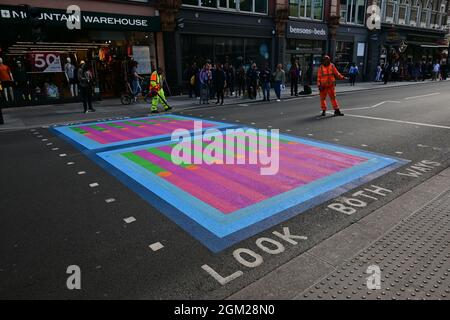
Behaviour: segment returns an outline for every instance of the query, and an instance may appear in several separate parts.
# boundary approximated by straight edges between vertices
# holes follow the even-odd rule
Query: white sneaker
[[[279,99],[277,99],[277,102],[281,102],[281,100]]]

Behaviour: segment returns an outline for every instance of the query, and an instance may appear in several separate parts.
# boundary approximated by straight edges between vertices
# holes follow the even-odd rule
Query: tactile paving
[[[337,299],[341,300],[354,299],[386,300],[433,299],[450,300],[450,294],[450,198],[450,190],[430,202],[412,215],[402,221],[378,240],[341,265],[333,272],[303,292],[298,298],[303,299],[325,299],[330,300]],[[367,279],[371,274],[367,273],[367,268],[372,265],[379,266],[381,273],[381,289],[369,289],[367,285]]]

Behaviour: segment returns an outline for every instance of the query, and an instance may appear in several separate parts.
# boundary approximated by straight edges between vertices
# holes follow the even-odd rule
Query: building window
[[[365,21],[365,0],[340,0],[340,10],[341,22],[343,23],[358,24],[363,25]]]
[[[182,3],[183,5],[203,7],[209,8],[228,9],[245,12],[268,14],[268,0],[183,0]]]
[[[324,0],[289,0],[289,11],[291,17],[300,18],[312,19],[317,20],[323,20],[323,6]]]
[[[353,42],[341,41],[336,41],[336,49],[335,64],[338,69],[341,73],[348,74],[349,69],[351,65],[353,62],[354,44]]]

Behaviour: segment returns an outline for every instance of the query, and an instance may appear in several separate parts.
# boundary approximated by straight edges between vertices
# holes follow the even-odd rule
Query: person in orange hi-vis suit
[[[320,94],[320,99],[322,112],[321,116],[326,116],[327,105],[326,101],[327,95],[329,96],[334,110],[334,114],[338,116],[343,116],[344,114],[340,111],[338,103],[336,99],[336,93],[335,89],[336,81],[336,77],[341,80],[347,78],[340,74],[335,65],[331,63],[330,57],[327,54],[323,59],[322,65],[319,67],[317,83],[319,88]]]

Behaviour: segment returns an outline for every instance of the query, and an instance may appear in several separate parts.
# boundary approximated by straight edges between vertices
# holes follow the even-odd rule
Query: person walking
[[[435,81],[440,80],[440,65],[438,61],[437,60],[433,66],[432,77],[432,81]]]
[[[270,102],[271,79],[272,73],[268,63],[266,63],[260,74],[260,78],[262,87],[263,95],[263,101],[267,101]]]
[[[352,64],[349,70],[350,84],[351,86],[355,86],[356,79],[359,73],[359,69],[358,68],[356,65],[356,63],[352,63]]]
[[[196,62],[194,62],[187,71],[187,76],[188,86],[188,90],[189,98],[193,98],[195,94],[196,99],[198,96],[196,88],[197,86],[197,80],[199,71]]]
[[[167,105],[167,104],[163,87],[163,70],[160,66],[151,74],[150,83],[150,92],[153,97],[151,109],[151,113],[159,113],[158,109],[158,105],[161,103],[164,107],[165,111],[172,109],[171,107]]]
[[[378,64],[377,67],[376,71],[376,75],[375,82],[379,82],[382,81],[382,68],[380,64]]]
[[[253,63],[250,68],[247,72],[247,90],[249,98],[250,99],[256,99],[257,94],[258,78],[258,70],[256,64],[257,63]]]
[[[219,104],[220,99],[221,100],[220,104],[223,105],[224,103],[224,93],[227,82],[226,79],[226,75],[221,64],[217,63],[215,71],[215,75],[213,79],[216,92],[217,99],[216,104]]]
[[[340,111],[338,101],[337,103],[335,87],[336,83],[336,78],[342,80],[347,78],[340,74],[335,65],[331,63],[331,58],[327,55],[325,55],[321,64],[318,71],[317,83],[320,93],[320,97],[321,107],[322,111],[321,116],[325,116],[327,108],[326,98],[329,96],[334,110],[334,115],[339,116],[345,115]]]
[[[384,84],[387,84],[390,79],[391,69],[390,64],[386,62],[385,66],[384,64],[383,72],[383,76]]]
[[[276,70],[273,74],[274,82],[274,88],[277,98],[277,102],[281,102],[281,92],[282,88],[285,84],[286,77],[285,76],[285,72],[281,63],[279,63]]]
[[[210,64],[206,63],[203,68],[200,72],[199,76],[200,88],[200,104],[209,104],[209,94],[210,96],[209,89],[209,65]]]
[[[81,61],[78,71],[78,78],[79,82],[80,94],[81,95],[85,114],[89,112],[96,112],[92,105],[92,94],[93,78],[92,74],[87,65],[85,61]]]
[[[236,72],[237,83],[238,87],[237,92],[237,97],[243,97],[245,94],[245,90],[246,84],[245,82],[246,74],[244,66],[241,64]]]
[[[290,70],[289,74],[290,76],[291,96],[298,96],[298,85],[300,74],[300,72],[298,66],[296,62],[294,62],[291,67]]]
[[[131,81],[132,95],[133,93],[134,102],[137,102],[138,97],[142,90],[140,83],[140,81],[144,80],[144,78],[140,76],[137,72],[138,63],[137,61],[133,61],[131,66],[130,75]]]

